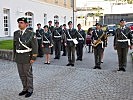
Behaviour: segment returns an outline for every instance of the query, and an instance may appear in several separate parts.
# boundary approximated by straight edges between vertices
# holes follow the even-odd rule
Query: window
[[[71,17],[71,21],[73,21],[73,17]]]
[[[73,7],[73,0],[70,0],[71,7]]]
[[[64,24],[66,24],[66,16],[64,16]]]
[[[9,29],[10,25],[9,27],[10,22],[9,24],[10,20],[9,18],[10,10],[8,9],[3,9],[3,11],[4,17],[3,15],[4,23],[4,34],[7,36],[9,36]]]
[[[48,24],[47,23],[47,14],[44,14],[44,25]]]
[[[64,0],[64,6],[66,6],[66,0]]]
[[[55,0],[55,3],[58,3],[58,0]]]
[[[25,15],[28,20],[29,24],[29,27],[33,28],[33,13],[31,12],[26,12]]]
[[[59,23],[59,16],[55,15],[54,18],[54,23],[58,21]]]

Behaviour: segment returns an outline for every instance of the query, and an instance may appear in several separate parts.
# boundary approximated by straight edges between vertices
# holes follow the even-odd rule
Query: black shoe
[[[101,69],[101,67],[99,66],[96,68]]]
[[[78,59],[81,61],[82,61],[82,59]]]
[[[62,56],[66,56],[64,53]]]
[[[119,68],[118,72],[119,71],[121,71],[125,72],[126,71],[125,68]]]
[[[71,66],[74,66],[74,64],[71,64]]]
[[[46,63],[49,65],[50,63],[51,62]]]
[[[97,69],[99,67],[95,66],[94,67],[93,69]]]
[[[66,66],[70,66],[72,64],[68,63]]]
[[[27,98],[31,96],[33,93],[34,92],[29,92],[27,93],[26,93],[25,97]]]
[[[54,59],[58,59],[56,56]]]
[[[46,61],[44,64],[48,64]]]
[[[19,97],[20,96],[24,95],[29,92],[27,91],[23,91],[19,93]]]
[[[125,72],[126,71],[125,68],[122,68],[122,71]]]
[[[103,63],[103,61],[100,62]]]
[[[80,60],[78,59],[77,57],[76,61]]]

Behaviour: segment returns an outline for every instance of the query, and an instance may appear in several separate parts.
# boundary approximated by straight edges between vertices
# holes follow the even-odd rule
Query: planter
[[[11,50],[0,50],[0,59],[11,60],[13,60],[13,51]]]

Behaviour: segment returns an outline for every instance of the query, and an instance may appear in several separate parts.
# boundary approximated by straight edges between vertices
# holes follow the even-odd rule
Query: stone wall
[[[13,51],[11,50],[0,50],[0,59],[11,60],[13,60]]]

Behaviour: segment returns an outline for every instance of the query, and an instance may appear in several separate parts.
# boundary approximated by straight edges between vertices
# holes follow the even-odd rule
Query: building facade
[[[27,17],[29,22],[29,26],[33,28],[35,32],[36,28],[36,24],[39,23],[43,24],[42,25],[42,27],[47,24],[49,20],[53,21],[53,26],[55,21],[59,21],[61,25],[65,23],[65,25],[68,21],[73,20],[73,0],[2,0],[0,4],[0,19],[3,19],[1,20],[0,21],[0,31],[1,29],[0,37],[11,36],[13,36],[13,32],[18,29],[17,19],[20,17]],[[75,0],[74,0],[75,2],[77,1]]]

